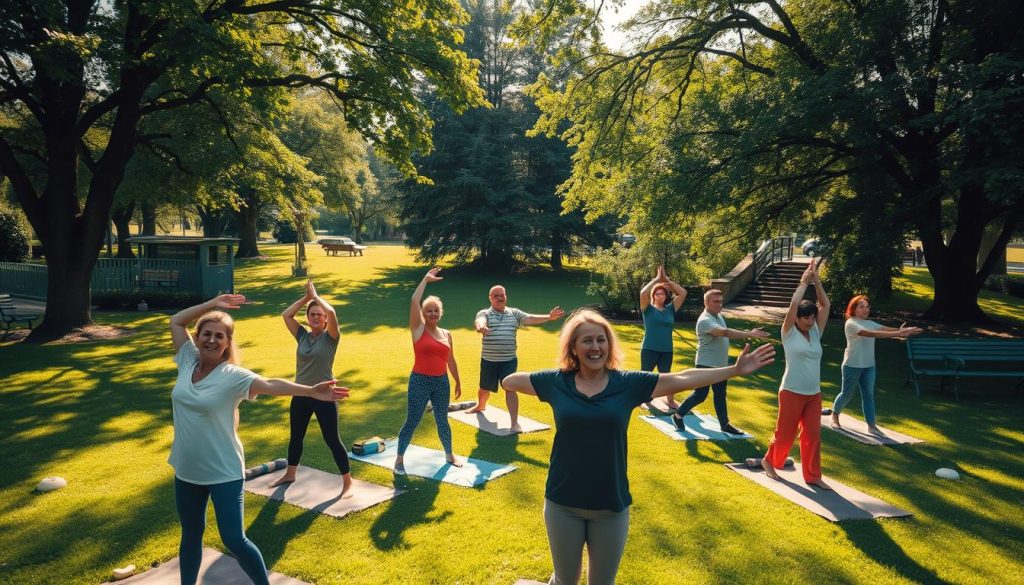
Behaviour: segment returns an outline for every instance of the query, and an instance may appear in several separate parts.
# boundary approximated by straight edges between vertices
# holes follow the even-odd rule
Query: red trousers
[[[808,483],[819,481],[822,476],[820,466],[820,433],[822,398],[820,392],[813,395],[804,395],[785,390],[779,390],[779,412],[774,434],[765,457],[773,467],[782,469],[798,430],[802,428],[800,435],[800,460],[804,481]]]

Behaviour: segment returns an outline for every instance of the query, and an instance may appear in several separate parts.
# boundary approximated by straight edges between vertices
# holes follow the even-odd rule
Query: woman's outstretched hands
[[[802,274],[800,280],[800,284],[808,284],[813,283],[816,277],[815,263],[812,258],[812,260]]]
[[[314,285],[312,279],[308,279],[305,287],[306,291],[306,299],[311,300],[317,298],[317,293]]]
[[[775,354],[775,350],[773,346],[769,344],[765,344],[758,347],[754,350],[750,352],[750,344],[746,344],[735,362],[735,366],[737,371],[737,375],[748,375],[767,365],[773,363]]]
[[[246,297],[240,294],[222,294],[213,299],[217,308],[226,310],[231,309],[238,309],[243,304],[247,302]]]
[[[332,402],[349,397],[349,388],[345,387],[335,386],[336,380],[328,380],[312,386],[312,397],[319,400]]]
[[[440,267],[434,267],[428,271],[424,278],[427,283],[432,283],[437,282],[444,279],[441,277],[437,276],[441,269]]]
[[[656,278],[658,282],[666,282],[669,280],[666,274],[665,270],[664,265],[659,265],[657,271]]]

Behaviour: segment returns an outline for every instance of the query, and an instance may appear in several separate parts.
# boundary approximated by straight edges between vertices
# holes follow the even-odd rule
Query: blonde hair
[[[220,311],[211,311],[201,316],[198,320],[195,327],[196,337],[200,335],[204,327],[210,323],[220,323],[224,325],[227,331],[228,341],[228,346],[225,352],[226,361],[231,364],[236,365],[240,364],[240,353],[233,339],[234,327],[234,322],[231,316],[224,312]]]
[[[712,288],[708,290],[704,293],[703,297],[705,305],[711,297],[716,296],[725,296],[722,290]]]
[[[444,313],[443,304],[440,298],[434,295],[430,295],[423,300],[421,304],[421,311],[431,304],[436,304],[439,310],[441,317]]]
[[[564,372],[579,371],[579,359],[572,350],[577,340],[577,330],[584,323],[599,325],[604,329],[608,342],[609,352],[606,369],[618,369],[624,359],[616,336],[609,322],[601,315],[593,309],[583,309],[576,312],[569,317],[563,326],[560,335],[560,344],[559,357],[557,363],[558,368]]]

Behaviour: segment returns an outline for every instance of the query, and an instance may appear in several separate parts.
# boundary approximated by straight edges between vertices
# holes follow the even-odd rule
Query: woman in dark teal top
[[[531,373],[523,372],[512,374],[501,381],[504,389],[534,395],[552,406],[556,428],[546,487],[544,512],[554,569],[551,584],[576,584],[580,576],[584,543],[589,551],[588,584],[613,584],[625,546],[631,501],[627,475],[627,430],[634,408],[655,398],[714,383],[735,376],[748,374],[773,361],[774,349],[768,344],[751,351],[746,346],[733,366],[659,374],[618,370],[622,358],[615,335],[606,319],[591,310],[581,310],[564,324],[560,338],[559,369]]]
[[[641,371],[652,371],[656,369],[663,374],[671,371],[673,356],[673,331],[675,315],[685,300],[687,293],[686,289],[669,279],[666,274],[663,266],[659,266],[655,277],[640,290],[640,310],[644,325],[644,335],[641,346]],[[669,409],[678,409],[678,404],[671,394],[665,398]],[[648,402],[644,402],[649,409],[665,414],[672,412],[664,412]],[[675,294],[670,304],[668,303],[669,289]]]

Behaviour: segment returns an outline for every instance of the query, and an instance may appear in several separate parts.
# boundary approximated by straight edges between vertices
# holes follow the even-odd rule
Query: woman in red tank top
[[[453,351],[452,337],[449,331],[437,327],[443,312],[441,300],[435,296],[430,296],[421,302],[427,284],[443,280],[437,275],[441,268],[433,268],[424,276],[411,298],[409,326],[412,336],[415,359],[409,381],[407,418],[399,434],[398,453],[395,464],[396,473],[404,473],[404,454],[411,442],[412,436],[425,411],[427,402],[431,402],[439,437],[445,451],[448,462],[456,466],[462,466],[463,462],[454,457],[450,428],[447,417],[447,409],[450,399],[449,370],[455,381],[455,399],[461,397],[461,384]]]

